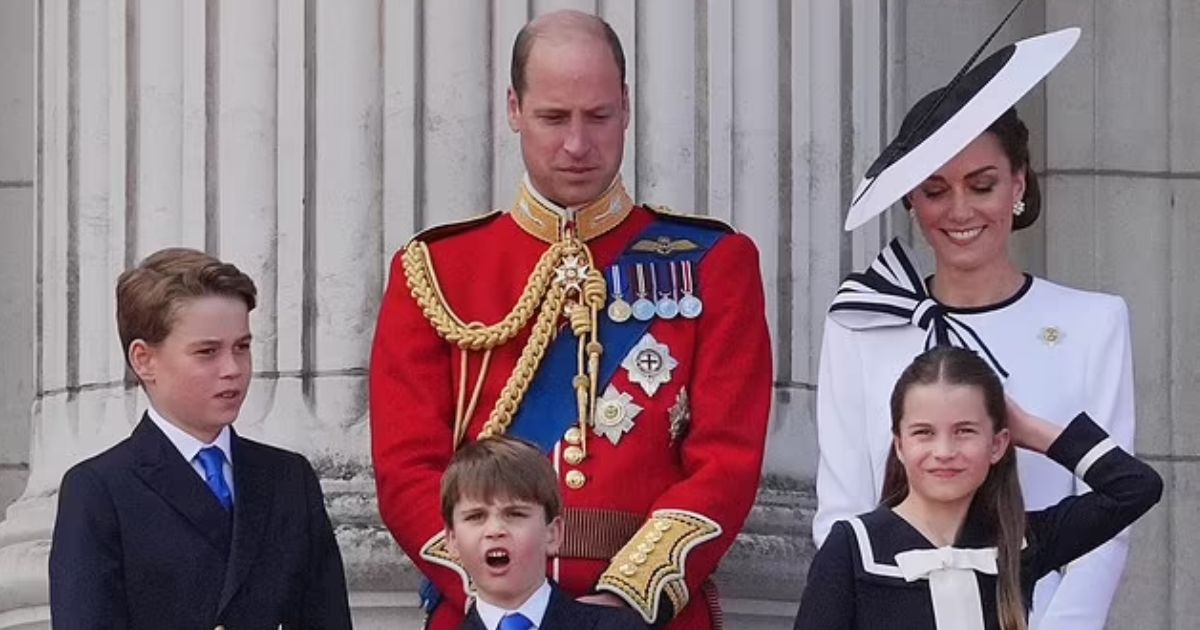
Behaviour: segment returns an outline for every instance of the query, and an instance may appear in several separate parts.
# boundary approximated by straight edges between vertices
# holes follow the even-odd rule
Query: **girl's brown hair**
[[[998,552],[998,574],[997,607],[1002,630],[1026,630],[1026,611],[1020,588],[1020,558],[1026,523],[1024,507],[1016,466],[1015,450],[1011,442],[1000,460],[992,465],[982,485],[975,491],[968,513],[968,521],[993,524]],[[900,376],[893,390],[890,401],[893,436],[898,437],[907,393],[913,386],[939,384],[977,387],[983,395],[986,413],[992,421],[993,431],[998,432],[1007,427],[1004,391],[999,379],[986,362],[971,351],[947,346],[938,346],[916,357]],[[893,447],[888,454],[881,504],[894,508],[908,496],[909,486],[905,470]]]

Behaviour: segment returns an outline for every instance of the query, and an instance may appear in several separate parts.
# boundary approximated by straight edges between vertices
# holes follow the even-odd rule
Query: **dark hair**
[[[990,133],[998,139],[1014,173],[1023,169],[1025,176],[1025,189],[1022,200],[1025,204],[1025,210],[1019,215],[1014,215],[1012,225],[1014,231],[1026,228],[1033,224],[1040,215],[1042,200],[1037,175],[1030,166],[1030,155],[1028,143],[1029,135],[1028,129],[1017,113],[1015,108],[1009,108],[986,129],[984,133]],[[936,103],[939,95],[945,88],[939,88],[922,97],[907,113],[902,123],[899,134],[903,136],[906,128],[914,127],[925,115],[926,111]],[[912,207],[907,194],[900,199],[906,210]]]
[[[1017,472],[1015,451],[1011,441],[1001,459],[991,467],[983,483],[975,492],[969,508],[968,519],[974,522],[994,524],[998,551],[997,610],[1003,630],[1026,630],[1025,609],[1020,587],[1020,557],[1026,522],[1023,500]],[[949,346],[937,346],[917,356],[900,376],[893,390],[890,401],[893,436],[898,438],[907,394],[913,386],[939,383],[977,387],[983,395],[985,409],[996,433],[1006,428],[1006,403],[1002,384],[989,365],[973,352]],[[909,488],[906,472],[893,447],[887,459],[881,504],[894,508],[908,496]]]
[[[1014,107],[1009,109],[990,125],[986,132],[994,135],[999,141],[1014,172],[1023,169],[1025,174],[1025,189],[1022,200],[1025,204],[1024,212],[1013,217],[1012,230],[1023,229],[1033,224],[1040,215],[1041,205],[1040,188],[1037,177],[1030,165],[1030,159],[1028,142],[1029,134],[1027,127],[1019,117]]]
[[[514,42],[510,73],[511,84],[517,95],[518,99],[522,98],[527,86],[525,72],[525,68],[535,40],[553,26],[540,20],[534,20],[525,25],[519,32]],[[626,61],[620,39],[610,25],[598,16],[576,12],[570,12],[575,18],[577,27],[602,37],[609,47],[619,71],[621,84],[625,85],[626,75]]]
[[[151,345],[162,342],[170,333],[180,306],[189,299],[212,295],[231,297],[243,301],[250,312],[256,305],[256,288],[252,279],[232,264],[225,263],[203,252],[185,248],[167,248],[154,253],[120,275],[116,287],[116,316],[119,335],[127,363],[130,346],[138,338]]]
[[[548,458],[534,445],[523,440],[502,436],[493,436],[468,443],[455,453],[441,480],[441,509],[444,523],[452,528],[454,509],[463,498],[470,498],[489,503],[498,498],[535,503],[543,506],[547,524],[562,513],[562,500],[558,486],[558,477]]]

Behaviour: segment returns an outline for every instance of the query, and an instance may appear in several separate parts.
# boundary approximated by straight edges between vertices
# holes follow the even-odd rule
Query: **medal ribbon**
[[[550,453],[567,429],[577,424],[575,393],[571,381],[575,374],[578,350],[574,335],[558,335],[546,351],[546,355],[524,396],[507,434],[534,442],[546,453]],[[623,359],[649,329],[654,320],[640,321],[633,318],[623,323],[614,323],[606,313],[598,318],[599,337],[604,347],[599,372],[598,390],[603,391],[616,373]],[[687,239],[699,246],[695,250],[672,253],[672,259],[698,264],[727,232],[713,227],[658,218],[631,240],[629,244],[666,237],[672,240]],[[651,264],[664,258],[656,253],[631,251],[627,247],[614,264],[628,269],[630,265]],[[644,274],[638,267],[639,289],[644,292]]]

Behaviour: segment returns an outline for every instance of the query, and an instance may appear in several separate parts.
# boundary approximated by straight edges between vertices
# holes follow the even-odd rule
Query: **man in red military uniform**
[[[671,215],[631,203],[618,174],[630,112],[621,45],[609,26],[596,16],[566,11],[545,15],[528,24],[517,37],[507,106],[511,128],[519,134],[527,173],[513,209],[419,234],[395,258],[376,333],[370,371],[373,453],[381,514],[393,535],[438,592],[431,628],[454,629],[461,622],[471,588],[464,572],[446,548],[439,506],[439,479],[457,445],[484,435],[508,432],[539,444],[557,467],[564,499],[564,539],[547,572],[563,589],[586,602],[633,607],[653,626],[701,630],[719,625],[716,595],[708,579],[743,524],[757,491],[772,384],[772,370],[757,252],[750,239],[715,221]]]

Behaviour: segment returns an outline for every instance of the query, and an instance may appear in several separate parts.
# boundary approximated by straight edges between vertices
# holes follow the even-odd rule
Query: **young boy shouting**
[[[342,563],[315,472],[303,456],[242,438],[231,428],[248,390],[252,371],[249,314],[257,302],[254,282],[234,266],[192,249],[163,249],[121,275],[116,288],[118,330],[125,356],[150,402],[130,437],[108,450],[69,469],[62,481],[49,565],[51,617],[55,628],[178,629],[339,629],[351,627]]]
[[[458,558],[474,585],[475,597],[461,630],[633,630],[646,628],[639,615],[629,609],[590,605],[576,602],[546,579],[547,559],[557,553],[563,534],[558,478],[548,459],[529,443],[502,437],[493,437],[471,442],[456,452],[442,479],[441,504],[449,551]]]

